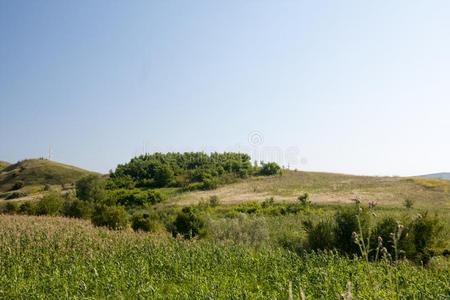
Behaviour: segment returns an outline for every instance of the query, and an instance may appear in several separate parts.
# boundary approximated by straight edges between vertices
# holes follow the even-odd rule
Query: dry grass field
[[[450,208],[450,181],[431,179],[417,178],[356,176],[340,174],[296,171],[284,171],[282,176],[262,177],[255,177],[232,184],[223,186],[211,191],[200,191],[180,194],[172,198],[171,202],[183,205],[192,204],[207,200],[214,195],[218,197],[222,203],[238,203],[248,201],[262,201],[273,196],[275,201],[294,201],[302,192],[309,192],[312,202],[319,203],[350,203],[353,199],[358,198],[363,202],[374,201],[383,206],[402,206],[406,199],[412,200],[417,208],[426,208],[431,206],[443,208]]]

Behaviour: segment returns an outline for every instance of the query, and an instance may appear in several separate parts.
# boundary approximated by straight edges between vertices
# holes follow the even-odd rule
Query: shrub
[[[205,179],[201,186],[201,189],[204,190],[212,190],[217,188],[219,184],[219,180],[216,178],[207,178],[209,179]]]
[[[440,235],[444,228],[437,218],[429,217],[427,213],[423,215],[419,215],[407,228],[408,232],[407,241],[409,245],[415,246],[405,250],[406,256],[413,259],[417,262],[421,262],[424,264],[428,264],[429,260],[434,254],[433,248],[436,244],[438,240]],[[414,251],[409,250],[413,247]]]
[[[303,206],[308,206],[312,203],[311,202],[309,199],[309,194],[305,192],[306,193],[304,193],[297,198],[298,202]]]
[[[163,194],[157,191],[151,190],[143,191],[138,189],[128,190],[121,189],[113,192],[110,197],[115,200],[113,202],[121,205],[130,206],[142,206],[146,204],[154,204],[159,203],[165,200],[165,198]]]
[[[114,230],[118,230],[126,228],[128,224],[128,215],[123,207],[119,206],[108,206],[100,204],[96,206],[93,212],[91,219],[92,223],[96,226],[102,226],[107,227]]]
[[[283,215],[293,214],[297,214],[303,208],[297,203],[288,203],[288,204],[280,209],[280,213]]]
[[[237,218],[230,220],[229,219],[211,220],[208,223],[208,235],[212,236],[214,240],[231,241],[238,243],[243,243],[258,246],[268,242],[270,237],[266,220],[261,217],[253,217],[241,213]]]
[[[24,182],[20,180],[18,181],[16,181],[12,187],[11,189],[12,191],[22,189],[20,188],[24,187]]]
[[[391,217],[387,217],[377,224],[372,235],[371,244],[371,248],[374,249],[376,248],[379,242],[380,237],[382,245],[387,251],[390,255],[394,257],[394,252],[395,252],[393,240],[393,234],[395,234],[397,230],[398,222]],[[400,239],[403,239],[405,234],[403,233]]]
[[[280,173],[281,172],[281,168],[278,164],[274,162],[269,162],[271,163],[262,163],[262,166],[259,172],[259,175],[266,176],[275,175]]]
[[[12,202],[10,201],[6,203],[3,208],[4,212],[10,214],[14,214],[18,212],[19,208],[19,206],[17,202]]]
[[[81,200],[97,202],[102,202],[105,198],[105,180],[101,176],[92,174],[86,176],[82,178],[76,182],[76,196]]]
[[[203,183],[199,182],[195,182],[187,184],[184,188],[185,191],[189,191],[202,190],[203,188]]]
[[[335,228],[335,223],[330,220],[323,220],[316,224],[308,223],[304,223],[305,228],[308,233],[308,248],[312,250],[331,250],[336,247]]]
[[[36,213],[37,205],[34,203],[30,201],[29,201],[22,203],[19,207],[19,213],[29,215],[35,215]]]
[[[414,205],[414,201],[410,199],[406,199],[404,202],[404,207],[408,209],[409,209],[413,208]]]
[[[9,200],[21,198],[26,196],[27,194],[23,192],[16,192],[18,191],[10,193],[5,197],[5,200]]]
[[[75,218],[88,219],[92,216],[93,207],[91,203],[86,201],[82,201],[78,199],[73,199],[75,200],[69,200],[64,203],[64,208],[63,212],[65,216],[71,217]]]
[[[203,232],[205,225],[205,221],[196,214],[194,212],[191,207],[184,207],[180,213],[178,213],[176,218],[171,229],[173,236],[181,235],[185,238],[191,238],[197,236]]]
[[[163,229],[163,226],[158,217],[154,214],[147,212],[140,212],[133,215],[131,223],[131,227],[136,231],[143,230],[141,231],[152,232],[157,232]]]
[[[274,203],[274,198],[272,197],[268,198],[266,198],[262,203],[262,205],[261,203],[262,208],[266,208],[271,207]]]
[[[254,214],[258,213],[261,207],[261,204],[257,202],[246,202],[248,203],[243,203],[239,205],[236,209],[237,212],[248,214]]]
[[[147,203],[156,204],[164,201],[166,198],[162,193],[157,191],[156,191],[151,190],[147,191]]]
[[[63,202],[60,195],[56,192],[50,192],[45,195],[37,204],[36,211],[37,215],[58,215],[61,211],[63,207]]]
[[[209,200],[209,206],[214,207],[218,206],[220,203],[218,196],[214,195],[210,197]]]
[[[335,218],[336,224],[334,232],[335,236],[336,244],[336,248],[345,254],[361,254],[359,247],[354,241],[353,236],[352,238],[354,232],[360,235],[360,229],[362,232],[362,236],[366,239],[369,234],[369,216],[366,211],[359,210],[359,208],[353,209],[342,209],[336,214]]]
[[[282,231],[277,239],[277,243],[283,248],[296,253],[299,254],[303,253],[305,249],[304,242],[304,237],[301,231]]]
[[[110,172],[110,177],[106,182],[106,188],[111,190],[124,188],[125,189],[131,189],[135,188],[136,184],[134,180],[130,176],[114,177],[114,173]]]

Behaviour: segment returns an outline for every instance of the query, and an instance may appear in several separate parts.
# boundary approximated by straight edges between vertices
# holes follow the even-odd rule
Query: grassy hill
[[[450,208],[450,182],[445,180],[422,178],[355,176],[340,174],[312,172],[290,171],[284,171],[282,176],[260,177],[252,178],[232,184],[223,186],[215,190],[179,194],[171,199],[172,203],[185,204],[192,204],[201,201],[207,201],[211,196],[216,195],[221,203],[237,203],[245,201],[262,201],[273,196],[275,201],[294,201],[303,192],[308,192],[315,203],[350,203],[353,199],[358,198],[363,202],[374,201],[383,206],[402,206],[406,198],[414,201],[414,206],[419,208],[434,207],[443,207]]]
[[[6,167],[10,165],[11,164],[5,161],[1,161],[0,159],[0,171]]]
[[[89,171],[72,166],[56,162],[43,159],[27,159],[7,166],[0,171],[0,196],[4,198],[11,194],[15,184],[18,183],[23,183],[23,187],[18,188],[15,192],[18,196],[34,194],[42,191],[45,185],[71,186],[80,178],[90,173]]]

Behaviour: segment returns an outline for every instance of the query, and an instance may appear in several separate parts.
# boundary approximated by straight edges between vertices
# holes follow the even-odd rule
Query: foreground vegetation
[[[379,297],[383,299],[448,299],[450,295],[450,285],[448,281],[450,274],[449,263],[442,258],[435,258],[428,267],[417,266],[406,261],[391,263],[384,260],[368,264],[365,260],[357,258],[349,259],[332,252],[300,254],[268,245],[253,246],[247,243],[219,242],[213,243],[208,240],[179,240],[163,234],[147,234],[128,231],[112,231],[92,227],[88,222],[54,217],[0,216],[0,298],[22,298],[25,294],[29,298],[140,298],[201,299],[208,298],[225,299],[248,298],[252,299],[287,298],[289,281],[293,284],[294,294],[301,287],[304,291],[307,299],[333,299],[346,290],[347,281],[352,281],[354,298],[373,299]]]
[[[0,205],[0,235],[0,298],[19,298],[29,294],[31,298],[176,298],[182,299],[215,298],[286,298],[291,293],[298,294],[305,293],[307,299],[332,299],[344,292],[363,299],[446,299],[450,297],[449,271],[450,237],[449,182],[434,179],[414,178],[409,179],[360,177],[335,174],[311,173],[283,170],[275,163],[251,164],[248,155],[236,153],[211,154],[197,153],[158,153],[134,158],[106,176],[81,172],[59,165],[52,181],[65,182],[64,176],[73,175],[71,187],[45,184],[39,200],[12,200],[9,196],[22,191],[41,179],[36,172],[10,164],[1,174],[7,181],[6,199]],[[346,197],[346,201],[316,201],[321,194]],[[382,192],[397,196],[394,201],[379,197]],[[236,201],[228,201],[227,197],[236,197]],[[47,161],[37,161],[47,167]],[[32,179],[21,178],[24,173]],[[364,190],[366,194],[351,193]],[[35,162],[25,161],[29,165]]]

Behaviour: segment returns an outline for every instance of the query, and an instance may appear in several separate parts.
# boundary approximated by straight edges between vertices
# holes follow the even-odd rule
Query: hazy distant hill
[[[418,177],[424,178],[439,179],[450,180],[450,173],[446,172],[442,172],[444,173],[438,173],[425,175],[419,176]]]
[[[44,159],[26,159],[18,162],[14,164],[10,164],[0,170],[0,192],[5,192],[11,190],[15,183],[22,182],[24,188],[30,186],[42,186],[46,184],[51,185],[72,184],[76,181],[90,172],[86,170],[72,166]]]

